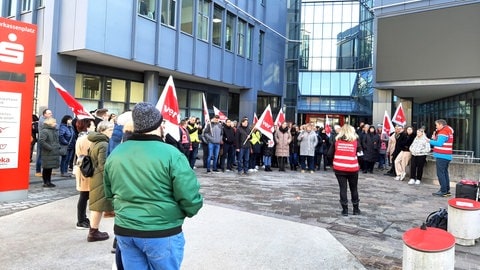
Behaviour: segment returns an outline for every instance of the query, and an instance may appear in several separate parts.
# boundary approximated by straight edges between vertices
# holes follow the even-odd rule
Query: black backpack
[[[444,208],[440,208],[440,209],[429,214],[426,219],[426,223],[425,223],[427,227],[433,227],[445,230],[447,230],[448,214],[447,210]]]
[[[94,167],[93,162],[90,156],[88,155],[87,155],[83,157],[80,166],[80,170],[83,176],[86,177],[92,177],[94,173],[95,168]]]

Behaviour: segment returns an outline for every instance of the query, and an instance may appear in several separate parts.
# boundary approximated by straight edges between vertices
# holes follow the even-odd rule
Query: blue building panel
[[[177,67],[178,71],[190,74],[192,74],[193,70],[193,55],[194,51],[193,50],[193,41],[194,39],[190,36],[183,34],[179,34],[178,50]]]
[[[221,81],[223,78],[223,70],[222,51],[224,51],[220,48],[212,45],[211,50],[211,55],[208,63],[209,67],[209,78],[213,80]]]
[[[171,28],[162,26],[160,30],[160,35],[158,43],[159,43],[158,64],[163,67],[169,69],[175,69],[176,53],[176,36],[177,32]]]
[[[223,68],[224,66],[223,73],[223,82],[233,84],[234,77],[233,75],[235,71],[236,73],[236,68],[234,64],[234,54],[233,54],[229,52],[225,52],[224,57]]]
[[[155,37],[156,24],[153,23],[149,20],[142,18],[137,18],[137,29],[138,33],[135,40],[134,57],[135,60],[140,62],[150,64],[154,64],[156,46]]]
[[[247,85],[246,82],[245,77],[246,79],[246,66],[245,59],[242,57],[236,56],[236,70],[234,76],[235,80],[235,84],[238,85],[243,86]]]
[[[210,60],[209,53],[209,47],[208,43],[205,42],[200,40],[196,40],[195,53],[195,70],[194,72],[196,76],[206,77],[208,76],[208,72]]]

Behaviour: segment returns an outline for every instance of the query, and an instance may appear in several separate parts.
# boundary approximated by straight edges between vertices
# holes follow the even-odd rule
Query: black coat
[[[374,133],[367,133],[362,136],[362,147],[364,155],[363,158],[365,161],[374,162],[378,161],[379,157],[380,139],[379,135],[378,135]]]
[[[42,168],[48,169],[59,168],[60,164],[60,151],[59,134],[56,128],[45,124],[44,125],[40,132],[39,137],[38,143],[40,144],[41,150],[41,156]]]

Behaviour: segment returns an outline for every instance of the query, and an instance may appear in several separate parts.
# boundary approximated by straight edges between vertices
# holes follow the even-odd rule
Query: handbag
[[[62,157],[63,156],[67,155],[68,147],[68,145],[60,145],[59,153]]]
[[[92,177],[94,173],[95,168],[94,167],[92,159],[89,155],[87,155],[83,157],[79,168],[80,170],[80,171],[84,177]]]

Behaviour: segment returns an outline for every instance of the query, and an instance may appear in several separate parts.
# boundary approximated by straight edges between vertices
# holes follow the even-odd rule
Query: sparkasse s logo
[[[17,40],[17,35],[13,33],[9,33],[11,34],[8,34],[8,41],[1,41],[0,44],[0,61],[3,62],[14,64],[23,64],[24,60],[24,46],[21,44],[15,43]]]

